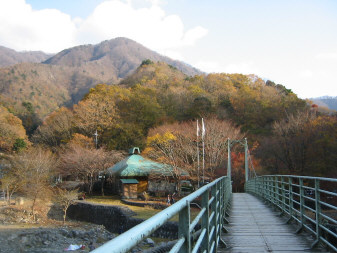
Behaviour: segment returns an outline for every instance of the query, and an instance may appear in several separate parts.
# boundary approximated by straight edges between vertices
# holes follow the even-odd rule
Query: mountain
[[[319,106],[326,107],[330,109],[331,110],[337,110],[337,97],[323,96],[324,97],[311,98],[309,99]]]
[[[89,89],[99,83],[100,81],[77,71],[76,69],[69,67],[48,65],[35,63],[22,63],[10,67],[0,68],[0,103],[18,115],[25,113],[27,103],[30,103],[33,111],[41,118],[63,105],[71,105],[77,102],[87,93]]]
[[[155,52],[130,39],[124,38],[118,38],[107,41],[104,41],[96,45],[84,45],[71,48],[64,50],[43,62],[44,64],[59,65],[73,67],[89,75],[99,79],[107,83],[116,83],[134,71],[144,60],[149,59],[155,62],[164,62],[175,67],[184,73],[190,76],[203,73],[202,72],[182,62],[170,59]]]
[[[18,52],[12,49],[1,46],[0,47],[0,67],[4,67],[14,65],[19,63],[28,62],[39,63],[43,61],[44,61],[52,56],[51,54],[47,54],[43,52],[39,51]]]
[[[100,83],[115,84],[134,72],[144,60],[149,59],[155,62],[159,61],[166,62],[165,66],[173,71],[181,73],[175,75],[186,77],[190,75],[201,74],[200,71],[184,63],[168,58],[148,49],[136,42],[125,38],[119,38],[92,45],[84,45],[71,48],[64,50],[50,58],[46,59],[46,54],[39,52],[33,52],[19,53],[13,50],[2,47],[2,57],[0,61],[1,66],[7,65],[11,62],[19,59],[26,62],[0,68],[0,103],[9,109],[17,115],[23,115],[27,114],[27,104],[30,111],[36,114],[41,119],[48,114],[63,105],[70,106],[79,101],[91,88]],[[44,59],[43,63],[29,63],[25,61],[40,61]],[[178,69],[184,72],[183,75]]]

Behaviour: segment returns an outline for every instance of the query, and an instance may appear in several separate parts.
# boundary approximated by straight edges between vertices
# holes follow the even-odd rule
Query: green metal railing
[[[176,203],[136,226],[91,252],[100,253],[112,252],[117,253],[127,252],[150,235],[165,223],[171,219],[174,215],[179,214],[178,240],[172,248],[170,252],[196,253],[197,252],[216,252],[220,244],[220,237],[224,222],[226,221],[225,214],[227,210],[231,196],[231,183],[228,177],[222,177],[206,185],[182,199]],[[200,211],[193,221],[190,220],[190,204],[198,199],[201,196],[201,207]],[[197,224],[202,228],[196,231]]]
[[[317,177],[296,176],[288,175],[270,175],[253,178],[247,181],[245,185],[245,191],[257,195],[280,209],[285,214],[289,215],[289,221],[293,220],[298,223],[299,227],[297,233],[304,229],[314,234],[316,239],[312,246],[316,246],[319,242],[323,242],[336,252],[337,250],[337,179]]]

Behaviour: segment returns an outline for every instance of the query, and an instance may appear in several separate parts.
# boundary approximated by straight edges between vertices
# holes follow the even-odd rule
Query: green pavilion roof
[[[172,175],[173,167],[169,165],[165,164],[158,163],[145,158],[138,154],[132,154],[128,156],[128,157],[114,165],[113,167],[108,168],[108,172],[113,175],[118,175],[122,177],[147,176],[154,174],[168,176]],[[182,170],[182,175],[188,176],[188,173]]]

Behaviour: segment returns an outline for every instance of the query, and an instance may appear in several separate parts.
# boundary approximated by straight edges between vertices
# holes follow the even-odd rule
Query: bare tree
[[[55,202],[61,206],[64,213],[63,216],[63,224],[65,223],[67,212],[69,206],[75,204],[77,199],[78,199],[78,189],[70,190],[60,188],[56,188],[54,191],[54,198]]]
[[[75,175],[80,178],[84,179],[88,184],[89,188],[89,194],[92,194],[93,186],[95,177],[99,176],[99,173],[103,173],[116,162],[116,156],[115,152],[107,152],[104,148],[96,149],[92,147],[84,147],[83,145],[75,144],[69,144],[64,150],[61,155],[61,162],[59,168],[61,174],[66,175]],[[104,194],[103,191],[103,186],[102,189],[102,194]]]
[[[54,170],[57,164],[57,161],[54,155],[48,150],[44,149],[41,147],[36,147],[28,150],[15,155],[11,159],[11,164],[12,168],[22,174],[21,175],[23,182],[22,190],[25,195],[32,200],[32,204],[31,209],[33,217],[35,218],[35,209],[36,203],[38,199],[44,199],[50,197],[50,185]]]
[[[22,168],[11,168],[13,167],[9,165],[11,164],[6,164],[6,166],[1,166],[3,167],[1,173],[2,173],[2,177],[0,181],[1,183],[1,187],[5,194],[6,201],[8,205],[11,203],[11,199],[14,193],[18,192],[19,191],[23,188],[25,181],[24,174],[20,169]]]
[[[305,170],[307,165],[308,151],[309,145],[312,141],[313,136],[312,131],[313,127],[311,125],[316,116],[315,114],[309,111],[304,111],[296,114],[288,115],[287,118],[278,122],[274,123],[273,129],[276,136],[276,141],[272,148],[274,154],[279,161],[284,164],[287,169],[292,172],[297,173],[303,174]]]

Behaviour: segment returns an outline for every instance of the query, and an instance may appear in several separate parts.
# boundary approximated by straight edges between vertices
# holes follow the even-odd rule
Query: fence
[[[222,177],[206,185],[182,199],[176,203],[138,225],[134,227],[98,248],[93,251],[95,253],[111,252],[118,253],[127,252],[150,235],[161,226],[177,214],[179,215],[179,226],[178,239],[176,243],[172,248],[170,252],[186,252],[190,253],[203,252],[216,252],[220,242],[220,237],[222,228],[225,221],[225,212],[228,208],[231,195],[231,183],[228,177]],[[192,222],[190,219],[190,204],[198,199],[202,200],[201,201],[200,211]],[[201,229],[196,231],[197,224],[200,224]]]
[[[316,246],[319,242],[323,242],[336,252],[337,250],[337,195],[337,179],[317,177],[296,176],[288,175],[272,175],[270,176],[264,176],[253,178],[246,182],[245,188],[246,192],[252,193],[264,199],[280,209],[284,213],[289,215],[289,220],[295,220],[299,225],[297,232],[300,232],[303,228],[315,235],[316,239],[312,246]]]

